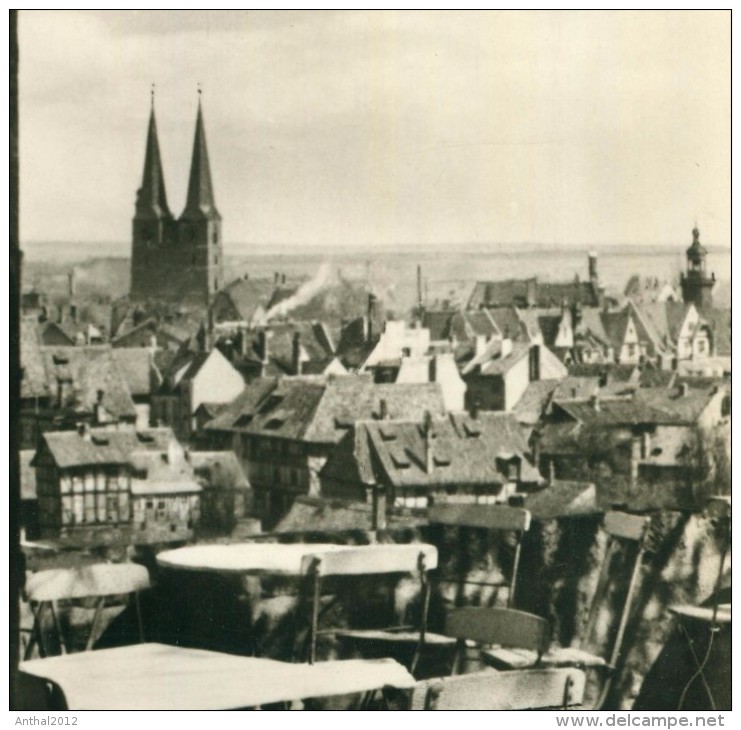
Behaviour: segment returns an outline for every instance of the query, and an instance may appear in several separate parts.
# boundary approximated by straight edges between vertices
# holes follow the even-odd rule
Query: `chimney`
[[[105,417],[104,419],[105,411],[103,404],[103,401],[105,393],[103,389],[98,389],[96,393],[95,416],[95,420],[97,424],[101,424],[105,422]]]
[[[168,441],[167,450],[165,456],[166,460],[169,465],[173,465],[177,463],[182,452],[179,444],[175,438],[173,438]]]
[[[76,294],[76,269],[73,267],[68,274],[68,293],[71,300],[75,298]]]
[[[480,401],[477,399],[473,399],[470,403],[470,410],[469,408],[470,417],[474,420],[478,418],[480,407]]]
[[[283,273],[281,278],[281,282],[284,286],[286,282],[286,277],[285,273]]]
[[[513,345],[512,340],[508,337],[502,338],[501,347],[501,358],[503,359],[509,356],[512,352]]]
[[[533,430],[531,437],[531,450],[533,462],[536,468],[539,469],[542,436],[540,431],[536,426]]]
[[[280,275],[278,272],[274,272],[274,286],[278,286],[280,279]]]
[[[548,485],[552,487],[556,480],[555,473],[555,465],[553,459],[550,459],[548,463]]]
[[[537,303],[537,280],[533,278],[526,281],[526,302],[528,307],[534,307]]]
[[[425,469],[427,474],[432,474],[434,467],[434,451],[433,442],[434,436],[431,412],[425,411],[423,424],[423,428],[425,451]]]
[[[572,327],[574,332],[580,324],[582,320],[582,306],[580,301],[576,301],[573,306],[572,311]]]
[[[264,377],[266,373],[265,370],[269,360],[269,346],[267,332],[262,328],[258,333],[258,353],[261,359],[262,366],[260,376]],[[243,349],[247,349],[248,338],[245,336],[243,340],[245,344]]]
[[[474,357],[477,358],[483,355],[486,348],[486,339],[485,335],[476,335],[474,341]]]
[[[683,382],[678,385],[679,391],[679,397],[683,398],[687,396],[689,392],[689,387],[688,383],[684,382]]]
[[[639,466],[641,454],[641,440],[640,436],[634,434],[631,439],[630,477],[630,484],[632,488],[637,484],[639,471]]]
[[[603,370],[599,375],[598,386],[602,388],[606,387],[609,383],[609,373],[607,370]]]
[[[422,278],[421,265],[417,265],[417,298],[418,316],[422,316],[424,309],[423,295],[422,284]]]
[[[438,360],[437,355],[433,355],[429,358],[428,365],[428,382],[433,383],[438,382]]]
[[[376,296],[372,293],[368,294],[367,318],[366,341],[371,342],[375,334],[373,330],[373,322],[376,305]]]
[[[294,332],[292,340],[292,370],[295,375],[302,375],[301,343],[301,336],[299,332]]]
[[[386,399],[380,399],[379,406],[379,420],[386,420],[389,418],[388,409],[388,405]]]
[[[540,360],[540,356],[541,352],[540,345],[532,345],[529,350],[529,378],[530,382],[539,381],[541,377]]]
[[[77,426],[77,430],[78,434],[82,439],[89,442],[91,438],[89,424],[85,423],[79,423]]]
[[[598,276],[598,257],[596,251],[590,251],[588,255],[588,264],[589,278],[590,282],[593,286],[597,286],[599,281]]]
[[[590,397],[589,401],[591,406],[595,412],[600,412],[601,409],[599,395],[595,394]]]

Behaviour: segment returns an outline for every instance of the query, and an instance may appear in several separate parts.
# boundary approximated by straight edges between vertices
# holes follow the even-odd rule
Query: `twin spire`
[[[201,104],[201,91],[199,86],[198,109],[186,205],[180,219],[192,220],[213,219],[220,220],[220,215],[215,205]],[[139,218],[173,219],[167,202],[163,170],[157,132],[154,105],[154,84],[151,93],[151,108],[147,139],[142,185],[137,196],[136,213]]]

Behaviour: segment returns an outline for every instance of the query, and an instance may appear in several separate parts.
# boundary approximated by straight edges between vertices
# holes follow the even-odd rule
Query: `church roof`
[[[220,220],[221,216],[216,208],[209,163],[202,110],[199,102],[187,197],[185,210],[180,218],[185,219],[201,219]]]

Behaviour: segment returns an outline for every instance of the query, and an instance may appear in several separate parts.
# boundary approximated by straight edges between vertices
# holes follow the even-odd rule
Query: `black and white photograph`
[[[361,711],[538,710],[549,727],[581,725],[584,711],[623,712],[723,726],[731,708],[731,10],[185,10],[10,10],[10,364],[9,597],[10,708],[22,719],[85,717],[84,711],[350,710]]]

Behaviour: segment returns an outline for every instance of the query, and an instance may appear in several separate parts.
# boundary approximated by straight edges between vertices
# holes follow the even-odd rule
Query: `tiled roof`
[[[479,366],[480,375],[491,376],[501,375],[507,372],[529,354],[530,346],[525,343],[518,342],[512,344],[512,349],[510,353],[504,357],[499,357],[491,359],[484,359]],[[464,371],[464,373],[470,372],[474,369],[469,366],[477,361],[474,358]]]
[[[568,366],[569,374],[575,376],[598,377],[606,373],[609,381],[613,381],[628,382],[637,378],[638,368],[634,365],[622,365],[610,363],[573,363]]]
[[[406,421],[387,420],[358,422],[355,428],[359,433],[343,442],[343,446],[353,449],[352,458],[358,462],[355,472],[364,484],[390,484],[394,486],[419,487],[446,485],[501,485],[510,480],[503,471],[505,462],[516,456],[521,459],[521,481],[541,483],[542,479],[538,471],[526,458],[528,450],[524,435],[512,414],[483,412],[475,418],[462,413],[432,420],[432,470],[427,470],[425,431],[422,420]],[[341,470],[346,466],[342,460],[348,458],[337,453],[337,460],[332,456],[321,474],[327,478],[347,478]],[[367,450],[362,439],[367,438]]]
[[[582,334],[586,335],[590,334],[603,344],[608,344],[608,336],[604,326],[602,316],[603,312],[600,308],[592,307],[583,307],[580,314],[581,318],[579,322],[575,327],[575,334]]]
[[[508,307],[488,308],[487,312],[494,322],[497,328],[503,337],[508,337],[514,341],[529,341],[540,334],[536,316],[529,310],[520,310],[512,306]]]
[[[131,485],[131,490],[133,495],[196,493],[201,491],[201,485],[196,481],[192,467],[182,453],[178,453],[176,458],[171,460],[166,450],[159,452],[147,450],[137,450],[130,453],[128,461],[134,469]]]
[[[52,395],[53,391],[50,386],[46,371],[45,361],[41,347],[38,330],[35,321],[24,319],[21,322],[20,335],[21,365],[23,372],[21,382],[21,398],[46,398]]]
[[[526,496],[525,506],[535,520],[549,520],[569,516],[595,514],[599,512],[595,484],[586,482],[556,480],[543,489]]]
[[[731,356],[731,310],[721,309],[702,309],[701,316],[709,323],[713,338],[713,348],[715,356]]]
[[[374,318],[371,338],[366,338],[367,326],[367,317],[363,316],[355,319],[343,327],[340,335],[336,353],[343,365],[349,369],[357,369],[364,363],[377,344],[383,327],[383,321]]]
[[[260,378],[249,384],[242,393],[206,426],[207,430],[235,431],[319,443],[337,443],[356,420],[379,416],[383,400],[389,416],[420,415],[426,410],[436,413],[445,412],[440,386],[435,383],[413,384],[374,384],[370,376],[348,376],[321,378]]]
[[[550,402],[553,393],[557,387],[560,381],[553,379],[549,379],[530,382],[524,392],[520,399],[514,407],[513,411],[519,423],[527,425],[534,425],[539,422],[547,407]]]
[[[599,377],[591,376],[576,376],[570,375],[559,382],[553,394],[554,400],[575,399],[586,399],[598,393],[599,389]]]
[[[44,433],[42,438],[58,466],[62,468],[87,465],[126,464],[134,452],[145,450],[160,452],[167,450],[169,444],[174,438],[171,428],[157,428],[138,431],[131,429],[122,429],[118,430],[98,428],[89,430],[89,437],[81,435],[78,431],[61,431]]]
[[[528,283],[534,292],[537,287],[537,280],[533,278],[529,280],[523,280],[513,279],[497,281],[477,281],[468,303],[468,309],[478,309],[482,307],[528,306]]]
[[[638,388],[629,398],[599,399],[598,409],[589,401],[558,401],[557,405],[577,421],[587,425],[604,426],[629,426],[639,424],[694,425],[714,394],[713,389],[690,389],[683,396],[677,388]]]
[[[552,282],[540,282],[535,278],[530,279],[512,279],[496,281],[480,281],[476,283],[468,304],[469,309],[478,309],[482,307],[530,306],[549,307],[559,306],[565,302],[571,304],[578,302],[586,306],[595,306],[599,303],[597,293],[590,281]]]
[[[150,351],[146,348],[114,348],[111,352],[114,360],[126,383],[132,396],[142,396],[149,395],[152,391],[154,382],[151,363],[152,359]]]
[[[85,346],[42,348],[48,386],[52,393],[56,394],[58,381],[68,382],[71,387],[66,389],[70,399],[63,407],[91,412],[98,401],[98,391],[104,391],[102,404],[106,412],[117,418],[136,417],[136,410],[126,381],[114,358],[111,346]]]

